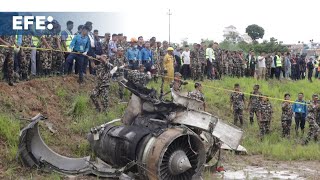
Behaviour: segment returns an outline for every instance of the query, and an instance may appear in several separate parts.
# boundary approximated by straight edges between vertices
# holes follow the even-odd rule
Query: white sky
[[[265,29],[264,39],[268,39],[274,37],[286,43],[296,43],[300,41],[308,42],[311,38],[318,42],[320,41],[320,28],[319,15],[320,1],[314,0],[295,0],[291,1],[283,0],[221,0],[217,1],[211,0],[182,1],[178,0],[119,0],[110,1],[102,0],[92,0],[88,1],[82,0],[3,0],[0,7],[0,11],[8,11],[21,12],[25,11],[58,12],[118,12],[123,13],[124,17],[123,22],[115,22],[112,30],[119,28],[118,32],[110,32],[115,33],[122,32],[130,38],[142,35],[147,39],[153,36],[157,37],[157,40],[168,40],[168,17],[167,13],[169,8],[172,10],[171,23],[171,41],[178,42],[187,37],[189,42],[199,42],[201,38],[208,38],[217,41],[223,40],[222,36],[224,27],[231,25],[235,26],[241,34],[245,32],[245,28],[251,24],[257,24]],[[106,29],[99,32],[110,31]]]

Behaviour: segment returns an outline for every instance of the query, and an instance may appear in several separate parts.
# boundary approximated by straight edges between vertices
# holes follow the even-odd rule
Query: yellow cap
[[[172,47],[168,47],[167,51],[173,51],[174,49]]]

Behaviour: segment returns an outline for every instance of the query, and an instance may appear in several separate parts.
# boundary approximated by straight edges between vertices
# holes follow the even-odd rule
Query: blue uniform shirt
[[[305,101],[303,99],[301,102],[298,100],[294,101],[299,103],[294,103],[292,107],[294,113],[298,113],[307,114],[307,106]]]
[[[153,58],[152,51],[150,49],[144,48],[140,51],[139,56],[139,60],[142,61],[147,61],[152,63],[153,61],[152,56]]]
[[[127,60],[138,60],[139,59],[138,54],[139,56],[139,51],[136,47],[136,49],[131,47],[127,49],[126,56]]]
[[[71,45],[70,43],[70,48],[74,50],[72,51],[82,52],[80,53],[87,52],[89,51],[90,44],[90,41],[88,36],[84,36],[84,37],[80,34],[76,35],[72,40]]]

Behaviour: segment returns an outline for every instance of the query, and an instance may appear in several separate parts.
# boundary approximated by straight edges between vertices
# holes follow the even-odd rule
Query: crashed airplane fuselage
[[[64,174],[79,175],[93,174],[102,177],[106,177],[119,178],[129,172],[138,175],[140,179],[145,179],[154,180],[159,179],[164,180],[169,179],[176,180],[200,179],[206,162],[210,161],[219,149],[222,143],[233,149],[237,149],[241,140],[243,132],[239,129],[235,127],[225,123],[220,119],[206,112],[202,111],[203,103],[199,101],[185,97],[173,91],[172,92],[173,101],[158,100],[155,90],[145,88],[141,89],[136,89],[127,83],[125,87],[132,92],[132,96],[127,108],[122,119],[112,121],[97,127],[92,128],[87,138],[95,154],[96,158],[87,157],[81,158],[69,158],[58,154],[49,148],[44,142],[39,133],[38,122],[44,119],[42,115],[38,115],[32,119],[31,123],[21,131],[19,149],[19,154],[24,164],[30,167],[36,167],[43,170],[54,171]],[[120,126],[114,124],[119,121],[123,122]]]

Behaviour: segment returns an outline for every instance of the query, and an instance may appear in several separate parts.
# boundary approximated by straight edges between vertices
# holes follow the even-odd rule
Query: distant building
[[[247,43],[252,43],[253,41],[251,37],[246,33],[242,35],[241,36],[242,40],[246,42]]]
[[[235,42],[239,42],[240,38],[239,33],[236,28],[235,26],[231,25],[227,27],[225,27],[225,29],[223,31],[223,37],[226,39],[224,40]]]

